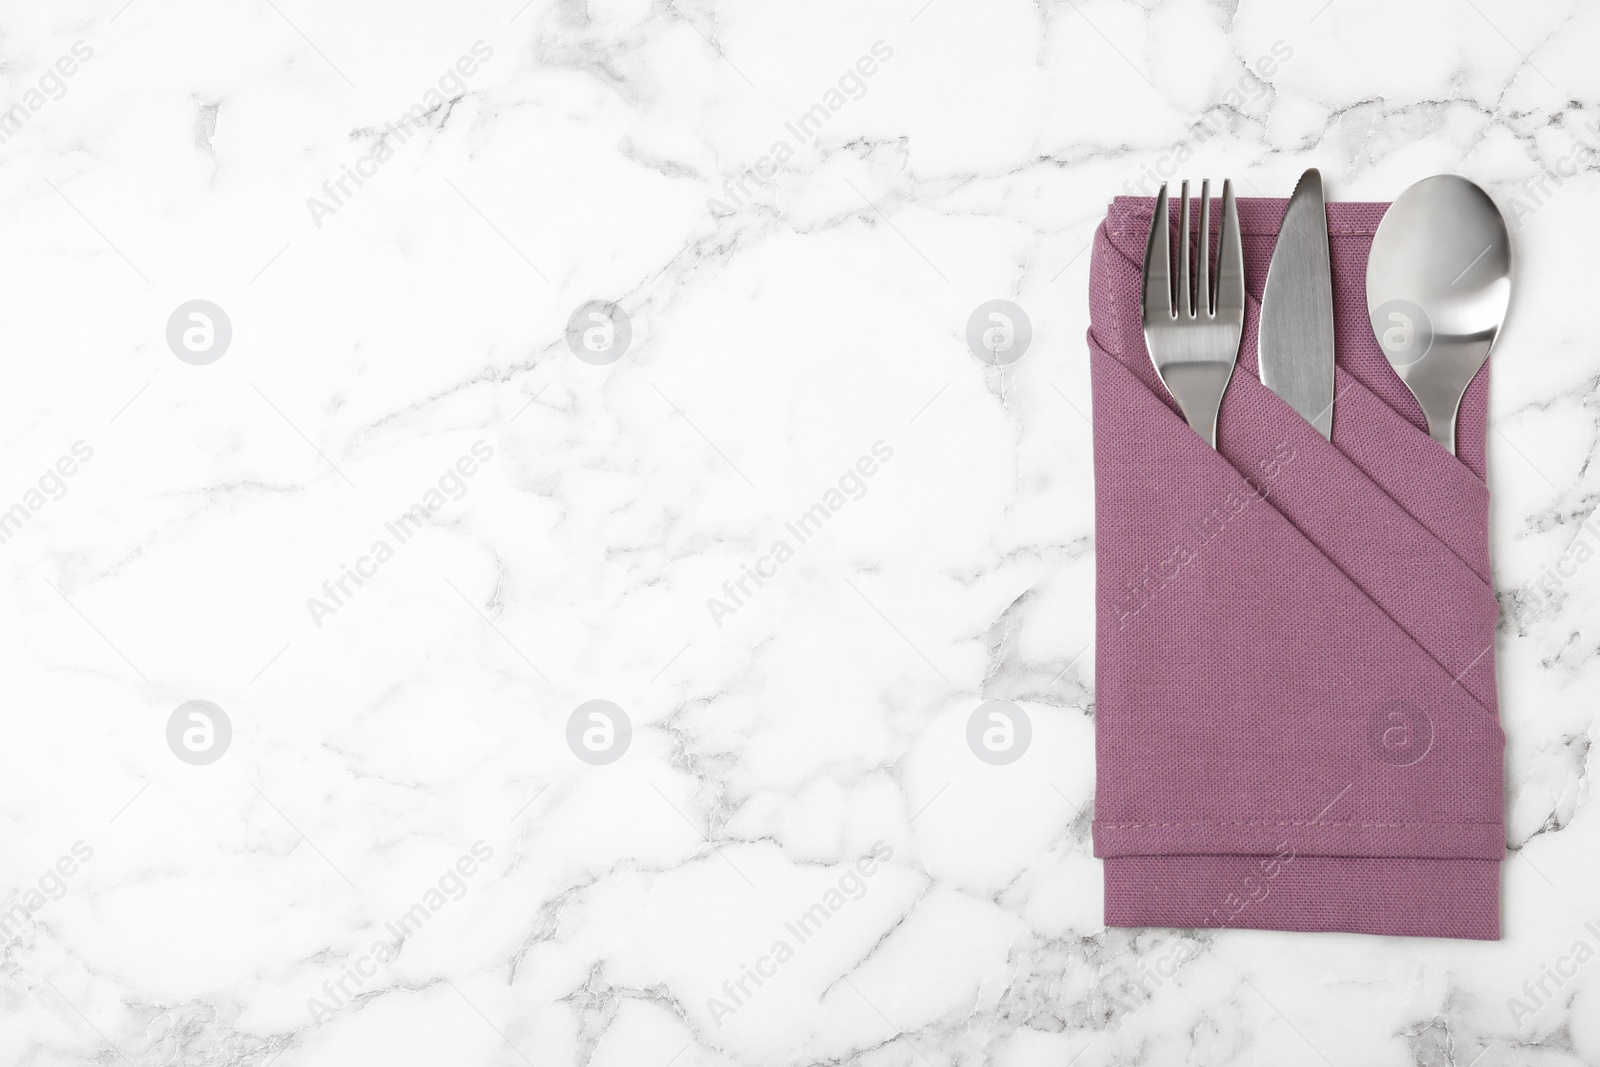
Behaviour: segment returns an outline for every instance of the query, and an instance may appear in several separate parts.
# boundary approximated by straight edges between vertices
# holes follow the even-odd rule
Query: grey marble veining
[[[1600,232],[1600,10],[1576,0],[1258,3],[1099,0],[718,5],[609,0],[385,6],[107,2],[9,6],[0,16],[0,201],[4,224],[0,661],[7,684],[0,813],[0,1063],[277,1065],[1166,1064],[1600,1064],[1600,829],[1591,799],[1600,593],[1593,250]],[[1088,243],[1109,199],[1174,177],[1235,177],[1242,195],[1283,196],[1315,164],[1333,200],[1387,200],[1427,173],[1458,171],[1484,184],[1512,221],[1519,286],[1494,367],[1490,452],[1509,810],[1501,943],[1105,928],[1088,829],[1093,807],[1093,534],[1086,352]],[[1029,724],[1021,759],[981,758],[985,700],[1013,701]],[[973,315],[991,300],[1022,308],[1022,323]]]

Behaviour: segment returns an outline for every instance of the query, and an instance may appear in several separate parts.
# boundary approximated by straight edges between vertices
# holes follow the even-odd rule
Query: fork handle
[[[1216,425],[1221,402],[1232,375],[1234,365],[1212,362],[1191,362],[1166,365],[1163,377],[1169,391],[1177,401],[1189,425],[1212,449],[1216,448]]]

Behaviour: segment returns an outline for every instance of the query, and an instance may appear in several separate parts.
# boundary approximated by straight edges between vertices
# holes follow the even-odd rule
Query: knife
[[[1331,439],[1335,355],[1331,279],[1326,213],[1321,177],[1316,167],[1304,171],[1289,201],[1270,262],[1262,300],[1258,332],[1258,362],[1261,381],[1311,423],[1326,438]]]

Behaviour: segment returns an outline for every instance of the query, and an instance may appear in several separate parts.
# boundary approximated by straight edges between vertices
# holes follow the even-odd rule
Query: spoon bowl
[[[1366,283],[1370,321],[1379,343],[1394,370],[1416,398],[1426,418],[1431,438],[1455,453],[1455,421],[1462,395],[1487,359],[1504,321],[1511,294],[1511,248],[1505,221],[1489,196],[1477,185],[1456,175],[1437,175],[1413,184],[1392,204],[1376,231],[1369,254]]]

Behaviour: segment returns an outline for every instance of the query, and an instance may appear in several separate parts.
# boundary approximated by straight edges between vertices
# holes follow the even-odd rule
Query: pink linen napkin
[[[1364,289],[1367,253],[1386,204],[1333,203],[1328,208],[1336,335],[1335,409],[1330,443],[1258,380],[1256,338],[1259,300],[1287,200],[1239,199],[1248,300],[1238,364],[1222,405],[1215,452],[1188,427],[1151,365],[1140,324],[1140,276],[1154,200],[1118,197],[1095,237],[1090,286],[1097,557],[1097,769],[1095,853],[1104,859],[1106,923],[1115,926],[1235,927],[1498,939],[1499,865],[1504,853],[1501,732],[1497,712],[1494,642],[1498,609],[1490,578],[1485,473],[1487,369],[1472,383],[1459,411],[1457,458],[1429,439],[1420,408],[1386,362],[1369,326]]]

